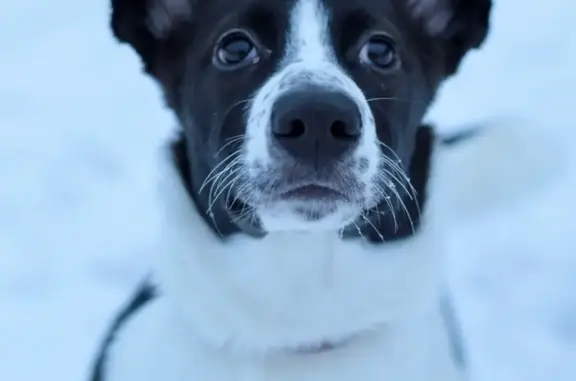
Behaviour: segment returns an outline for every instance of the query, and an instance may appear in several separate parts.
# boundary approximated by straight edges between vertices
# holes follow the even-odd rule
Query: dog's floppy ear
[[[446,63],[447,75],[454,74],[463,56],[471,49],[480,47],[486,38],[489,26],[490,13],[492,6],[492,0],[407,0],[411,16],[422,24],[426,32],[433,37],[441,39],[445,44]]]
[[[168,37],[170,33],[178,24],[187,20],[191,17],[193,0],[111,0],[112,11],[111,20],[112,31],[119,41],[130,44],[142,58],[145,64],[149,65],[151,57],[156,53],[160,41]]]

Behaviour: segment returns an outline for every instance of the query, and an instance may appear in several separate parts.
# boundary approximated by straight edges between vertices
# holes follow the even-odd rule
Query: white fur
[[[340,91],[346,94],[357,103],[360,112],[362,124],[362,132],[359,144],[352,156],[357,160],[368,159],[368,167],[366,171],[353,171],[359,182],[366,185],[366,199],[373,200],[373,183],[381,165],[380,150],[373,116],[367,100],[360,89],[338,64],[332,46],[329,33],[330,16],[319,0],[298,0],[291,13],[289,34],[286,38],[287,48],[279,69],[256,93],[248,108],[247,127],[243,160],[250,176],[254,178],[261,176],[263,171],[273,169],[276,164],[270,154],[270,129],[271,111],[277,99],[284,93],[304,85],[318,85],[327,89]],[[280,205],[276,208],[267,207],[256,211],[266,229],[272,231],[293,229],[294,225],[302,224],[301,218],[291,215],[291,205]],[[336,226],[349,223],[357,217],[363,207],[357,207],[353,210],[342,205],[332,216],[314,224],[309,224],[309,228],[332,229]]]
[[[444,251],[438,216],[432,197],[429,208],[425,213],[421,232],[410,239],[375,247],[359,240],[342,241],[335,232],[272,233],[262,240],[242,235],[234,236],[224,243],[217,239],[197,214],[173,169],[167,166],[161,170],[161,196],[166,208],[156,273],[162,297],[126,325],[110,355],[108,381],[149,380],[271,381],[333,381],[359,379],[366,381],[394,380],[413,381],[451,381],[460,379],[450,356],[446,332],[438,307],[439,284]],[[300,348],[314,346],[326,340],[343,343],[339,349],[322,354],[293,354]]]
[[[109,357],[107,381],[184,381],[199,380],[222,381],[342,381],[356,380],[451,381],[464,379],[456,370],[449,352],[445,327],[437,310],[439,280],[444,253],[443,217],[477,213],[476,209],[508,202],[546,181],[553,163],[565,161],[566,148],[548,139],[545,134],[518,123],[510,122],[488,131],[486,135],[456,149],[438,154],[422,232],[404,242],[372,247],[357,241],[345,243],[328,233],[274,233],[260,240],[239,235],[224,243],[218,241],[195,213],[173,169],[168,166],[161,171],[161,198],[165,204],[164,227],[156,271],[162,297],[137,315],[122,329]],[[295,349],[327,340],[344,340],[340,348],[323,354],[287,354]],[[497,181],[505,181],[504,194],[493,191]],[[516,159],[509,156],[517,147],[525,148]]]

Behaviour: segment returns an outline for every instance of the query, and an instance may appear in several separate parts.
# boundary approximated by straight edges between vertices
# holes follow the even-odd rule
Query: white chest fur
[[[444,328],[439,314],[420,315],[418,319],[406,320],[401,324],[395,324],[333,351],[320,354],[266,357],[227,353],[205,345],[182,325],[175,322],[167,313],[168,307],[160,301],[151,306],[136,318],[121,335],[108,365],[110,381],[138,380],[143,381],[191,381],[195,380],[238,381],[347,381],[355,380],[370,381],[392,380],[405,381],[456,381],[462,379],[452,362]]]
[[[431,206],[423,217],[423,224],[418,234],[400,242],[376,246],[358,240],[342,241],[336,233],[278,233],[259,240],[239,235],[224,244],[214,237],[192,207],[176,175],[168,168],[164,168],[162,198],[168,202],[156,275],[162,296],[127,323],[111,352],[107,381],[185,381],[199,380],[222,381],[333,381],[358,379],[364,381],[398,380],[407,381],[450,381],[459,379],[451,356],[446,330],[439,309],[439,283],[444,250]],[[346,343],[334,350],[316,354],[285,354],[295,349],[326,341]]]

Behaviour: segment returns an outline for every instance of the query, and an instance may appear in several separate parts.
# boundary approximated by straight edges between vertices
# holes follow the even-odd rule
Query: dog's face
[[[464,53],[482,43],[487,31],[490,0],[113,0],[112,25],[117,38],[132,45],[142,58],[147,72],[157,79],[163,90],[169,106],[179,119],[187,161],[187,184],[209,215],[217,208],[223,209],[240,225],[258,224],[265,232],[306,229],[355,229],[382,219],[397,225],[401,213],[411,224],[418,196],[409,178],[419,150],[428,149],[431,134],[422,132],[421,121],[441,82],[455,72]]]

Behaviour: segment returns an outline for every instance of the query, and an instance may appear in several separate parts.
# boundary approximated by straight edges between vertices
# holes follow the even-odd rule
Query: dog
[[[116,39],[131,46],[141,59],[144,71],[155,79],[179,125],[178,134],[160,157],[159,180],[163,215],[158,260],[151,276],[116,321],[102,347],[91,378],[96,381],[173,381],[180,380],[319,381],[360,380],[447,381],[464,379],[465,373],[451,351],[450,331],[442,312],[443,211],[436,201],[438,135],[423,120],[442,83],[456,73],[465,54],[482,46],[489,30],[491,0],[112,0],[111,26]]]

